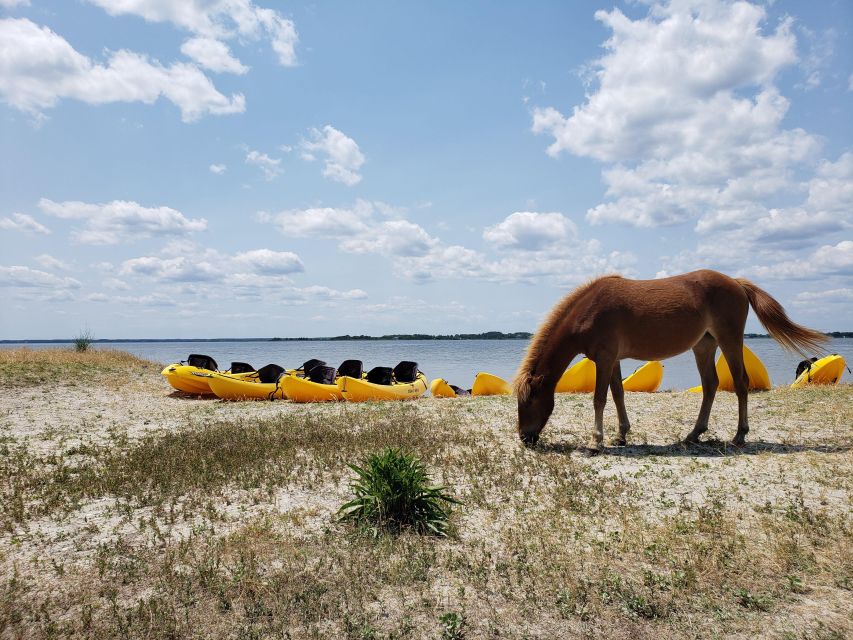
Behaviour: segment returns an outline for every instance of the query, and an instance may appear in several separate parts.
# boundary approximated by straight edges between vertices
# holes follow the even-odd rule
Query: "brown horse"
[[[718,385],[714,357],[718,344],[730,367],[738,400],[739,420],[733,444],[742,446],[748,431],[747,408],[748,379],[743,363],[743,334],[750,304],[771,336],[790,351],[817,351],[828,336],[791,322],[780,304],[763,290],[745,279],[735,279],[711,270],[701,270],[677,276],[653,280],[629,280],[615,274],[598,278],[576,289],[558,303],[534,336],[515,381],[515,388],[518,399],[518,434],[525,444],[534,445],[553,410],[556,384],[572,359],[582,352],[596,364],[596,382],[594,396],[595,428],[591,448],[599,452],[603,441],[603,413],[609,384],[618,415],[619,435],[613,444],[624,445],[630,425],[625,407],[620,359],[661,360],[692,348],[701,378],[703,398],[696,425],[685,440],[694,444],[707,428],[710,411]]]

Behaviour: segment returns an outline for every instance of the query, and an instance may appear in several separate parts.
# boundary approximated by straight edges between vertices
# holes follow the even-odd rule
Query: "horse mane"
[[[599,281],[607,278],[622,277],[618,274],[608,274],[601,276],[595,277],[580,285],[570,292],[560,301],[556,304],[537,330],[529,346],[525,357],[520,366],[513,383],[514,390],[520,401],[524,402],[528,399],[531,391],[531,382],[533,374],[546,346],[550,345],[560,323],[566,316],[569,310],[576,302],[582,296]]]

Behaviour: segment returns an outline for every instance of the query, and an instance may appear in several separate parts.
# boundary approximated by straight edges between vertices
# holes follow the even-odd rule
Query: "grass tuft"
[[[340,508],[341,519],[353,521],[364,527],[376,537],[383,531],[395,533],[407,528],[419,533],[429,533],[444,537],[447,533],[450,504],[461,504],[445,492],[444,486],[433,486],[424,464],[412,454],[386,447],[382,452],[369,455],[362,466],[348,465],[359,477],[350,485],[356,497]]]

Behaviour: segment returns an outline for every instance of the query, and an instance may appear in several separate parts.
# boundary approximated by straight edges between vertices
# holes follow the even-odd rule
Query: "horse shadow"
[[[761,441],[748,442],[743,446],[734,446],[729,442],[715,439],[703,441],[697,444],[689,444],[679,441],[669,444],[631,444],[624,446],[606,446],[598,453],[583,445],[561,442],[540,442],[534,449],[540,452],[561,455],[570,455],[577,452],[590,456],[598,455],[630,458],[653,457],[679,457],[712,458],[735,456],[747,456],[768,453],[782,455],[807,452],[826,453],[845,453],[853,450],[852,445],[803,444],[791,444]]]

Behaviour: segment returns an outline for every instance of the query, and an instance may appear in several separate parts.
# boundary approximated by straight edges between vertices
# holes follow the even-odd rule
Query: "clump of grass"
[[[73,338],[73,343],[75,347],[75,351],[79,353],[85,353],[89,350],[94,338],[94,336],[90,329],[86,328],[81,330],[79,334]]]
[[[63,382],[71,382],[100,383],[105,377],[123,383],[133,377],[157,372],[163,366],[123,351],[108,349],[92,349],[82,352],[69,348],[55,348],[33,349],[25,348],[0,349],[0,387],[22,387]]]
[[[424,464],[412,454],[393,448],[386,448],[380,452],[369,455],[362,466],[348,465],[359,477],[350,485],[356,497],[342,506],[339,511],[342,520],[351,520],[365,527],[376,537],[383,531],[398,532],[408,527],[418,533],[429,533],[446,537],[450,504],[461,504],[445,492],[445,487],[432,485],[430,477]]]

